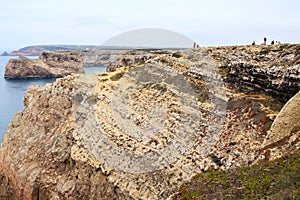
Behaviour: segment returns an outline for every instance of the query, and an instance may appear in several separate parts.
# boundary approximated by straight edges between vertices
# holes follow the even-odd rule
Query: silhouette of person
[[[193,48],[197,48],[197,43],[195,42],[194,41]]]
[[[264,41],[265,46],[266,45],[267,39],[265,36],[263,39]]]

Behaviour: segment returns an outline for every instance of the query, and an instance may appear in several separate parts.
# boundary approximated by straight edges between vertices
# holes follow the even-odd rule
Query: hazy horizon
[[[67,0],[63,1],[55,0],[50,1],[26,0],[12,0],[2,2],[0,8],[0,23],[1,27],[0,50],[9,51],[32,45],[54,44],[99,45],[114,36],[125,32],[142,28],[155,28],[171,30],[181,34],[195,41],[201,46],[236,45],[251,44],[254,39],[257,44],[262,43],[263,37],[268,37],[268,43],[272,40],[278,40],[284,43],[299,43],[300,23],[299,1],[293,0],[262,1],[254,0],[247,0],[243,1],[231,0],[223,1],[219,0],[207,1],[192,0],[188,1],[176,0],[155,0],[151,1],[143,0],[122,1],[118,0],[105,1],[91,0]]]

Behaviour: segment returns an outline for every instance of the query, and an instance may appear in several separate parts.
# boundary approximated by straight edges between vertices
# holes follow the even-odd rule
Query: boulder
[[[300,134],[300,92],[299,92],[287,102],[278,115],[275,120],[270,129],[262,146],[263,146],[261,150],[264,160],[273,160],[284,155],[292,152],[296,152],[300,150],[300,140],[299,142]]]

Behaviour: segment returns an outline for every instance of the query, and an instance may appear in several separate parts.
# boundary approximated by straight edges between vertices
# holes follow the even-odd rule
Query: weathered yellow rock
[[[295,134],[299,131],[300,131],[300,92],[299,92],[287,102],[280,112],[276,118],[269,131],[268,132],[266,139],[263,144],[265,146],[278,141],[286,137],[289,137]]]
[[[299,142],[300,134],[300,92],[299,92],[287,102],[278,115],[275,120],[270,129],[262,146],[261,153],[264,160],[273,160],[289,153],[296,152],[300,150],[300,140]]]

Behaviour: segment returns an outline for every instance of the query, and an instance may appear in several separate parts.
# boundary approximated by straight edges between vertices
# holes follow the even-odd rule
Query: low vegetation
[[[192,181],[181,186],[175,199],[184,199],[188,200],[193,199],[300,199],[300,152],[286,156],[277,160],[269,162],[265,162],[249,167],[243,167],[239,169],[235,169],[228,171],[212,171],[200,174],[192,178]]]

